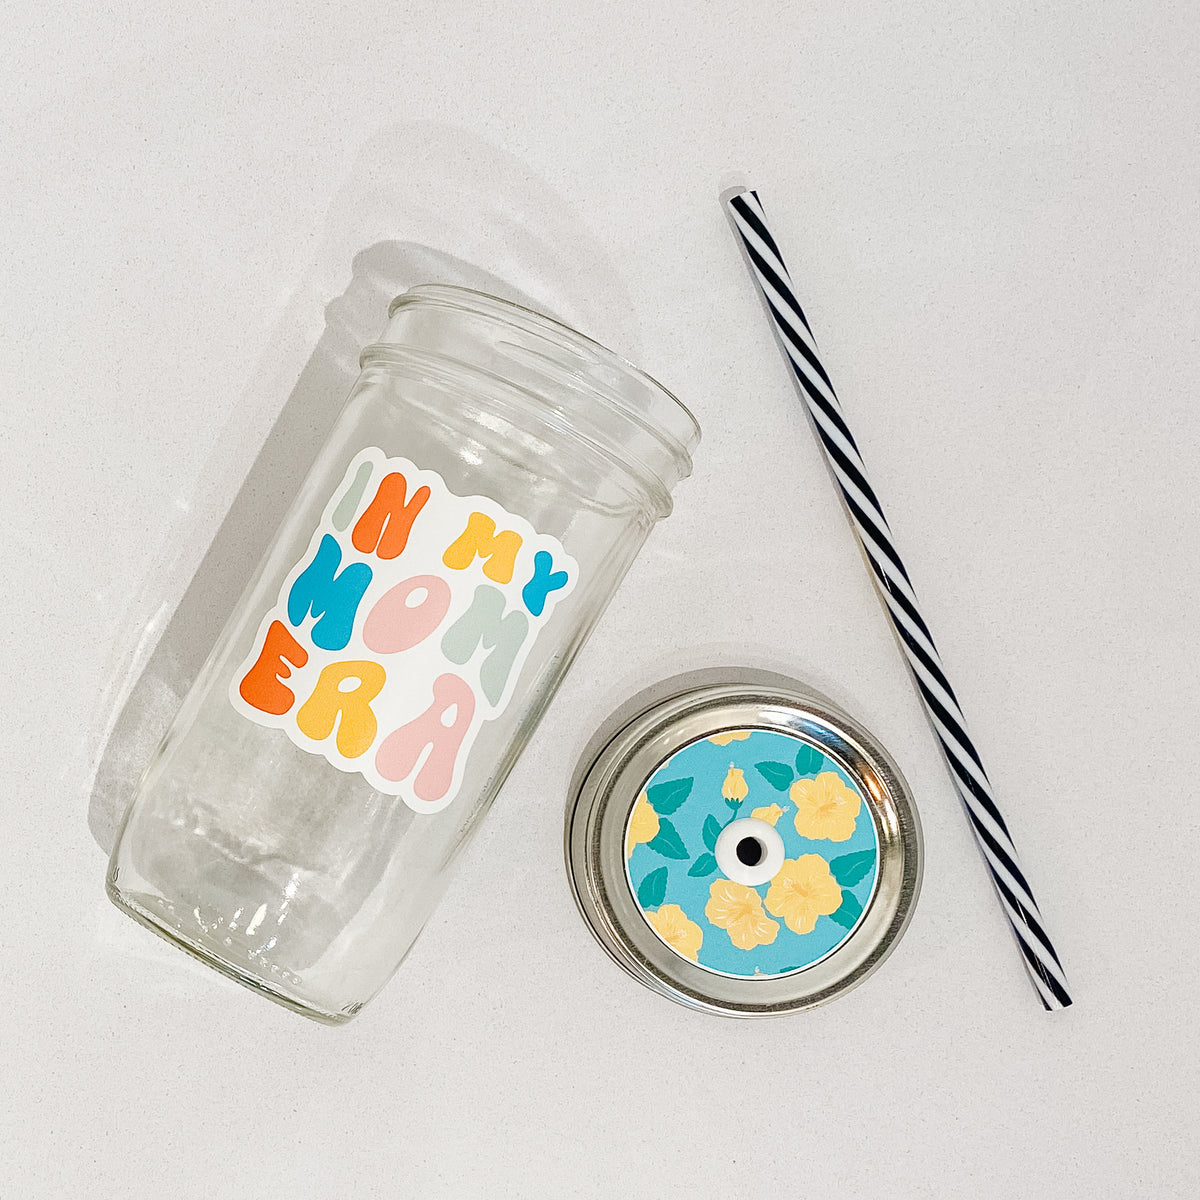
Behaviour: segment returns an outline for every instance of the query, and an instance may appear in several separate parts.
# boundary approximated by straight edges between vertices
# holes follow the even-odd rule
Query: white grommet
[[[723,829],[717,839],[714,852],[718,867],[725,876],[732,881],[753,887],[770,880],[777,874],[784,862],[785,854],[783,841],[776,829],[768,822],[754,818],[743,818],[732,822]]]

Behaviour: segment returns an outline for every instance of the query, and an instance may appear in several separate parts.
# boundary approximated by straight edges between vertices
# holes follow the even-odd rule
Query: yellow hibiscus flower
[[[764,821],[773,826],[775,826],[785,810],[777,804],[773,803],[771,805],[754,809],[751,814],[752,818]]]
[[[759,945],[774,943],[780,926],[764,914],[761,898],[753,888],[721,878],[710,885],[710,898],[705,907],[705,915],[712,924],[727,931],[734,946],[747,951]]]
[[[649,803],[647,795],[644,791],[638,798],[632,811],[628,827],[626,843],[626,858],[630,857],[636,845],[652,841],[659,834],[659,817]]]
[[[730,731],[723,733],[710,736],[707,740],[718,746],[725,746],[734,741],[747,740],[750,736],[750,731]]]
[[[806,934],[813,930],[818,916],[832,914],[842,905],[842,890],[831,875],[828,862],[818,854],[806,854],[794,860],[786,860],[772,880],[765,899],[766,908],[774,915],[783,919],[789,928],[797,933]]]
[[[654,912],[646,914],[647,920],[663,940],[684,957],[696,961],[703,939],[703,933],[700,927],[689,919],[680,907],[674,904],[664,904]]]
[[[858,794],[846,785],[835,772],[822,772],[813,779],[801,779],[792,784],[789,794],[796,806],[795,827],[802,837],[840,842],[851,838],[862,803]]]

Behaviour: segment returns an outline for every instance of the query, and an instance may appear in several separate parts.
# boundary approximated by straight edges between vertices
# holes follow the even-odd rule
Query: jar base
[[[106,893],[114,905],[122,912],[164,940],[229,979],[297,1014],[324,1025],[337,1026],[347,1024],[356,1014],[360,1006],[355,1006],[354,1011],[329,1011],[301,1000],[244,971],[213,948],[190,938],[168,924],[148,906],[142,903],[133,895],[123,892],[110,876],[106,881]]]

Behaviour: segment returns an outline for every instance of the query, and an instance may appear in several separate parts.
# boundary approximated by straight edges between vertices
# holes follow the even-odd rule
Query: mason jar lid
[[[731,1016],[773,1015],[815,1007],[856,986],[884,960],[908,924],[919,888],[922,860],[921,828],[906,785],[895,763],[869,733],[827,699],[791,680],[759,671],[710,671],[668,681],[624,706],[597,735],[578,770],[565,832],[568,873],[579,909],[600,944],[629,974],[654,990],[688,1007]]]

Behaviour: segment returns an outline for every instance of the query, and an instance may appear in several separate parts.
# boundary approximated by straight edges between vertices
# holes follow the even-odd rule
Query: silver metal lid
[[[636,697],[615,714],[593,740],[577,771],[565,832],[568,873],[580,911],[601,945],[629,974],[657,992],[693,1008],[733,1016],[772,1015],[814,1007],[857,985],[885,959],[906,927],[919,889],[922,855],[919,821],[898,767],[869,733],[824,697],[785,677],[759,671],[713,671],[676,678]]]

